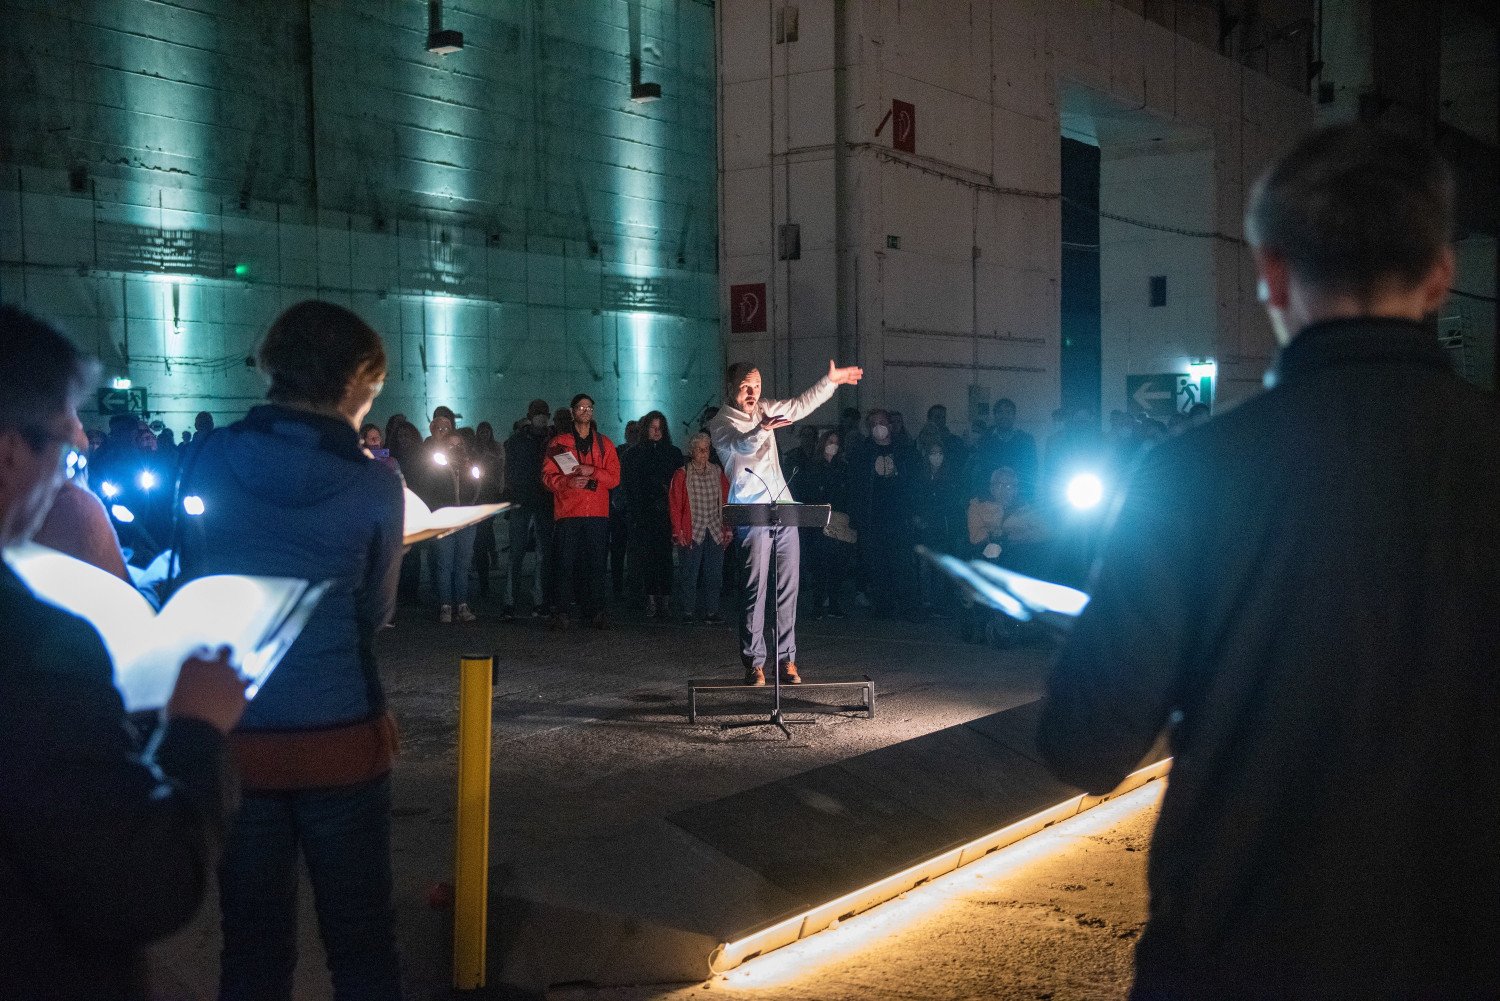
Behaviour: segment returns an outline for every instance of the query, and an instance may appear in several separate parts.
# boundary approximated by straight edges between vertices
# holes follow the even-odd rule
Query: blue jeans
[[[219,872],[223,937],[220,1001],[291,1001],[297,948],[297,861],[300,850],[310,876],[321,937],[326,950],[335,996],[340,1001],[384,1001],[401,998],[400,977],[393,925],[390,780],[388,775],[352,786],[280,793],[244,793],[240,809],[230,824]]]
[[[676,602],[681,614],[688,616],[718,614],[724,559],[724,547],[706,533],[703,538],[690,546],[674,546],[677,558],[676,575]],[[696,590],[696,604],[693,598]]]
[[[464,604],[468,602],[469,577],[472,564],[476,527],[472,525],[432,542],[436,581],[435,585],[439,604],[444,605]]]
[[[508,511],[509,547],[509,562],[503,594],[505,605],[514,606],[523,592],[523,561],[529,543],[535,538],[535,560],[531,594],[532,608],[543,608],[549,602],[544,593],[544,581],[551,572],[553,523],[550,512],[536,507],[519,506]]]
[[[737,538],[741,541],[745,570],[740,634],[744,667],[767,666],[767,646],[764,634],[767,593],[774,586],[775,614],[778,650],[776,665],[780,667],[796,659],[795,625],[800,571],[800,549],[798,529],[775,526],[736,529]],[[773,547],[776,555],[776,581],[769,580],[770,560]]]

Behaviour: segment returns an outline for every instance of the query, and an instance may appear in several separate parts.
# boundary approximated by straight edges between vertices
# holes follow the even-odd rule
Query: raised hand
[[[859,382],[863,375],[863,369],[857,366],[837,367],[834,361],[830,358],[828,376],[829,380],[836,385],[853,385]]]

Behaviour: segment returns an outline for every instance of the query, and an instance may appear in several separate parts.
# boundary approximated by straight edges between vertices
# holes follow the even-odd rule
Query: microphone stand
[[[773,685],[773,709],[766,721],[728,723],[721,725],[721,731],[764,726],[776,726],[789,741],[792,736],[789,725],[813,725],[816,720],[788,720],[783,717],[781,699],[781,669],[779,643],[779,619],[774,606],[778,582],[777,539],[774,533],[780,531],[797,531],[795,513],[791,525],[784,525],[775,498],[777,492],[754,470],[748,466],[743,470],[759,480],[773,499],[769,505],[757,505],[766,509],[767,524],[763,526],[773,533],[769,540],[770,549],[766,589],[772,604],[772,623],[767,645],[774,674]],[[825,525],[829,514],[824,508],[823,518]]]

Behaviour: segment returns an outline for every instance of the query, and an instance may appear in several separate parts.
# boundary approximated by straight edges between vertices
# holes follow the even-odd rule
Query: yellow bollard
[[[485,985],[486,931],[488,891],[491,762],[493,657],[466,655],[461,659],[459,689],[458,764],[454,890],[454,989],[473,990]]]

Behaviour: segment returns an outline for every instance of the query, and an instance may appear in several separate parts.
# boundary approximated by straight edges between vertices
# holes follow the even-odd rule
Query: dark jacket
[[[1131,482],[1105,543],[1091,599],[1051,680],[1038,742],[1058,775],[1093,793],[1114,787],[1165,730],[1175,758],[1149,860],[1150,920],[1137,949],[1138,997],[1494,997],[1500,990],[1500,725],[1500,421],[1493,400],[1454,375],[1429,329],[1396,320],[1323,323],[1300,333],[1279,357],[1276,388],[1147,454]]]
[[[914,532],[912,517],[916,514],[917,468],[916,450],[908,443],[892,440],[881,446],[872,439],[863,439],[849,453],[849,511],[852,526],[862,533],[893,533],[902,538]],[[875,469],[877,460],[888,456],[894,464],[894,475],[878,476]]]
[[[241,731],[322,728],[369,718],[384,707],[372,652],[374,633],[393,613],[401,553],[404,506],[400,477],[385,465],[362,454],[355,430],[343,421],[273,405],[255,407],[244,420],[209,437],[192,470],[184,470],[185,490],[203,497],[204,514],[184,521],[183,579],[220,573],[293,577],[334,582],[287,655],[248,708],[240,724]]]
[[[829,504],[833,511],[848,514],[850,507],[849,471],[847,462],[839,454],[831,462],[820,455],[817,460],[803,464],[789,482],[792,495],[798,502],[812,504]]]
[[[515,431],[507,438],[504,446],[506,471],[506,499],[520,507],[543,508],[550,514],[552,498],[542,481],[542,462],[548,438],[548,433],[537,434],[526,426]]]
[[[934,470],[924,454],[917,461],[915,497],[915,512],[920,519],[919,537],[924,544],[940,551],[949,551],[959,539],[966,508],[962,466],[948,458],[950,453],[944,451],[944,463]]]
[[[408,485],[432,511],[443,507],[479,504],[484,484],[485,465],[471,455],[461,438],[453,434],[445,440],[430,438],[407,459],[402,471]],[[480,476],[471,475],[477,469]]]
[[[969,490],[972,496],[988,497],[991,474],[997,469],[1007,466],[1017,473],[1022,493],[1029,497],[1037,497],[1039,470],[1038,450],[1034,438],[1025,431],[1014,429],[1003,441],[992,432],[986,435],[975,448],[970,470]]]
[[[665,439],[654,443],[647,439],[630,448],[619,460],[621,468],[621,482],[632,526],[652,531],[670,526],[668,493],[673,474],[685,465],[683,455],[677,447]]]
[[[203,899],[222,831],[224,740],[209,723],[189,719],[171,721],[152,754],[143,753],[112,681],[112,664],[96,632],[82,620],[34,598],[9,567],[0,562],[0,623],[6,649],[0,671],[0,902],[0,997],[8,1000],[145,998],[140,949],[190,921]]]

